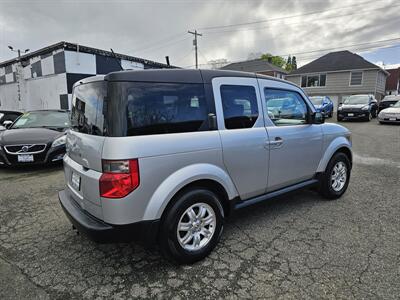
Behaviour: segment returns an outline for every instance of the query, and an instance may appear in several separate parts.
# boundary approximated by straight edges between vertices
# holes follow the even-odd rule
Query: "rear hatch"
[[[67,154],[64,159],[64,167],[66,184],[71,197],[85,210],[98,218],[102,219],[101,199],[99,189],[99,179],[102,174],[102,150],[105,138],[105,128],[103,112],[105,98],[107,93],[106,82],[102,80],[84,82],[76,85],[73,92],[71,118],[72,127],[67,136]]]

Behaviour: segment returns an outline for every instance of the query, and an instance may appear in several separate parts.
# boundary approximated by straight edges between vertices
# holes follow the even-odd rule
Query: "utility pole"
[[[188,33],[194,35],[193,46],[194,44],[195,50],[195,64],[197,70],[198,68],[198,49],[197,36],[202,36],[202,34],[198,33],[196,29],[193,33],[193,31],[188,31]]]
[[[12,46],[8,46],[8,47],[11,51],[19,53],[18,54],[18,65],[16,68],[16,73],[17,89],[18,99],[19,107],[21,104],[21,80],[23,80],[23,78],[21,75],[22,71],[21,54],[21,50],[19,49],[15,50]],[[26,53],[31,50],[28,49],[25,49],[24,53]]]

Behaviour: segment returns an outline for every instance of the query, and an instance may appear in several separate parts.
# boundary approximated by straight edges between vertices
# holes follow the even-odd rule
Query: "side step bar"
[[[303,188],[314,185],[314,184],[318,183],[318,179],[311,179],[306,181],[275,191],[259,196],[242,201],[238,202],[234,205],[235,210],[238,209],[246,207],[254,204],[268,200],[287,193]]]

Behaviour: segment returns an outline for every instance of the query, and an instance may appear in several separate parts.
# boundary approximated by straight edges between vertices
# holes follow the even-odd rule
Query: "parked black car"
[[[70,126],[70,115],[68,111],[60,110],[39,110],[25,113],[16,120],[8,130],[0,132],[0,165],[10,166],[40,164],[51,163],[61,161],[66,151],[65,143],[66,137],[66,132]]]
[[[5,130],[6,128],[6,126],[11,125],[22,113],[17,111],[1,110],[0,111],[0,130]]]
[[[337,113],[337,120],[340,121],[347,119],[347,120],[354,119],[362,119],[368,121],[377,116],[378,107],[378,103],[374,96],[365,94],[359,95],[352,95],[345,99],[344,102],[339,105]]]
[[[393,106],[394,105],[399,101],[400,101],[400,95],[387,95],[389,96],[385,96],[383,100],[379,103],[378,109],[378,113],[382,110]]]

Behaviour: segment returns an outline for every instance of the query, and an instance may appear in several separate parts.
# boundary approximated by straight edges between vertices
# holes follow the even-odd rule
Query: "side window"
[[[230,129],[251,128],[255,123],[257,119],[259,114],[258,109],[256,92],[254,86],[228,85],[221,85],[220,90],[224,116],[225,125],[226,129]]]
[[[308,113],[307,106],[302,97],[297,92],[264,88],[265,99],[266,109],[269,117],[276,126],[299,125],[307,123],[307,115]]]
[[[126,93],[126,103],[127,135],[130,136],[189,132],[204,131],[208,130],[208,108],[204,92],[204,88],[202,84],[186,84],[164,83],[129,83]]]

